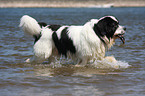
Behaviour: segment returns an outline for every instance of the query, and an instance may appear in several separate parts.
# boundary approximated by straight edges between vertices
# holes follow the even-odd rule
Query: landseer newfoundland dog
[[[42,22],[38,22],[33,18],[27,15],[24,15],[20,20],[20,26],[24,32],[29,34],[33,36],[35,40],[34,43],[33,49],[34,53],[33,57],[26,60],[26,62],[31,63],[41,63],[47,59],[51,62],[55,57],[56,56],[63,56],[72,60],[77,65],[83,65],[88,64],[93,61],[97,59],[98,60],[108,60],[108,62],[116,62],[116,60],[113,56],[109,56],[105,57],[105,51],[109,49],[115,42],[115,39],[120,38],[123,43],[125,43],[125,37],[124,39],[123,35],[125,32],[126,28],[120,25],[119,24],[118,20],[113,16],[105,16],[99,19],[92,19],[83,25],[81,26],[76,26],[72,25],[72,26],[52,25],[47,25],[46,23]]]

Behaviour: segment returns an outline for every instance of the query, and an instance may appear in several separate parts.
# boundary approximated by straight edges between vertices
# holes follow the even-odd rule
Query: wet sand
[[[108,0],[110,1],[106,0],[0,0],[0,8],[6,8],[21,7],[19,8],[24,7],[58,7],[56,8],[61,7],[113,7],[111,6],[116,7],[145,7],[145,0]]]

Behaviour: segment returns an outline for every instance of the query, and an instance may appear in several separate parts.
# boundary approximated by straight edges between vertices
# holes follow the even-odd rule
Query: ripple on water
[[[76,66],[72,64],[68,64],[68,58],[65,62],[61,62],[57,60],[57,61],[50,64],[37,64],[31,65],[31,64],[28,66],[32,66],[34,69],[34,75],[39,76],[48,76],[50,77],[62,75],[65,76],[74,76],[78,75],[87,76],[92,76],[94,74],[114,74],[114,73],[109,73],[110,71],[113,72],[115,70],[123,70],[127,68],[129,68],[132,66],[128,64],[128,63],[124,61],[125,62],[121,61],[117,61],[116,63],[111,63],[107,61],[101,61],[97,60],[93,63],[92,64],[88,64],[85,66]],[[119,73],[117,72],[115,72],[115,74],[117,74]]]

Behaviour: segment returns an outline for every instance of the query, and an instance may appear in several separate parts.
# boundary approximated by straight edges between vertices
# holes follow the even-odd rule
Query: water
[[[145,94],[145,31],[145,8],[111,8],[107,9],[87,8],[2,8],[0,11],[0,74],[0,92],[1,96],[144,96]],[[127,31],[125,35],[126,41],[125,45],[122,45],[120,40],[118,39],[115,45],[105,54],[114,56],[118,61],[116,65],[110,63],[97,61],[95,62],[95,66],[79,67],[75,67],[69,64],[61,65],[59,63],[47,64],[48,63],[33,65],[24,63],[24,60],[32,56],[33,55],[32,50],[33,42],[33,38],[24,34],[18,27],[19,23],[19,19],[25,14],[29,15],[35,18],[39,21],[44,21],[49,24],[54,24],[81,25],[93,18],[99,18],[105,15],[113,15],[119,19],[121,25],[127,26]]]

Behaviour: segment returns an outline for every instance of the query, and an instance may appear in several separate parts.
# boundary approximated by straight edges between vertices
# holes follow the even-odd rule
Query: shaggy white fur
[[[98,60],[102,60],[106,59],[110,62],[116,62],[115,58],[113,57],[105,57],[105,51],[112,46],[115,42],[116,36],[119,34],[124,34],[125,32],[123,29],[123,27],[119,25],[114,34],[112,38],[111,37],[109,38],[105,36],[99,38],[99,36],[95,33],[94,28],[93,30],[95,24],[96,24],[101,20],[107,17],[108,17],[115,21],[116,22],[118,22],[116,18],[112,16],[106,16],[102,18],[98,20],[99,19],[93,19],[88,22],[82,26],[62,26],[55,32],[60,40],[62,31],[67,27],[68,27],[67,31],[68,37],[72,40],[76,50],[75,54],[70,52],[69,50],[67,53],[67,57],[72,59],[75,63],[83,65],[88,63],[93,60],[97,58]],[[52,29],[47,27],[49,26],[43,27],[41,28],[36,20],[31,17],[27,15],[25,15],[21,18],[20,22],[20,26],[24,32],[29,34],[32,35],[39,35],[41,32],[41,36],[39,39],[35,44],[33,48],[34,52],[34,57],[31,58],[26,60],[26,62],[31,62],[31,63],[35,62],[40,63],[54,55],[53,51],[57,51],[55,53],[55,55],[60,55],[58,52],[56,47],[52,38],[52,35],[54,31],[50,30]],[[103,40],[104,42],[101,41]],[[105,45],[104,43],[105,41]]]

